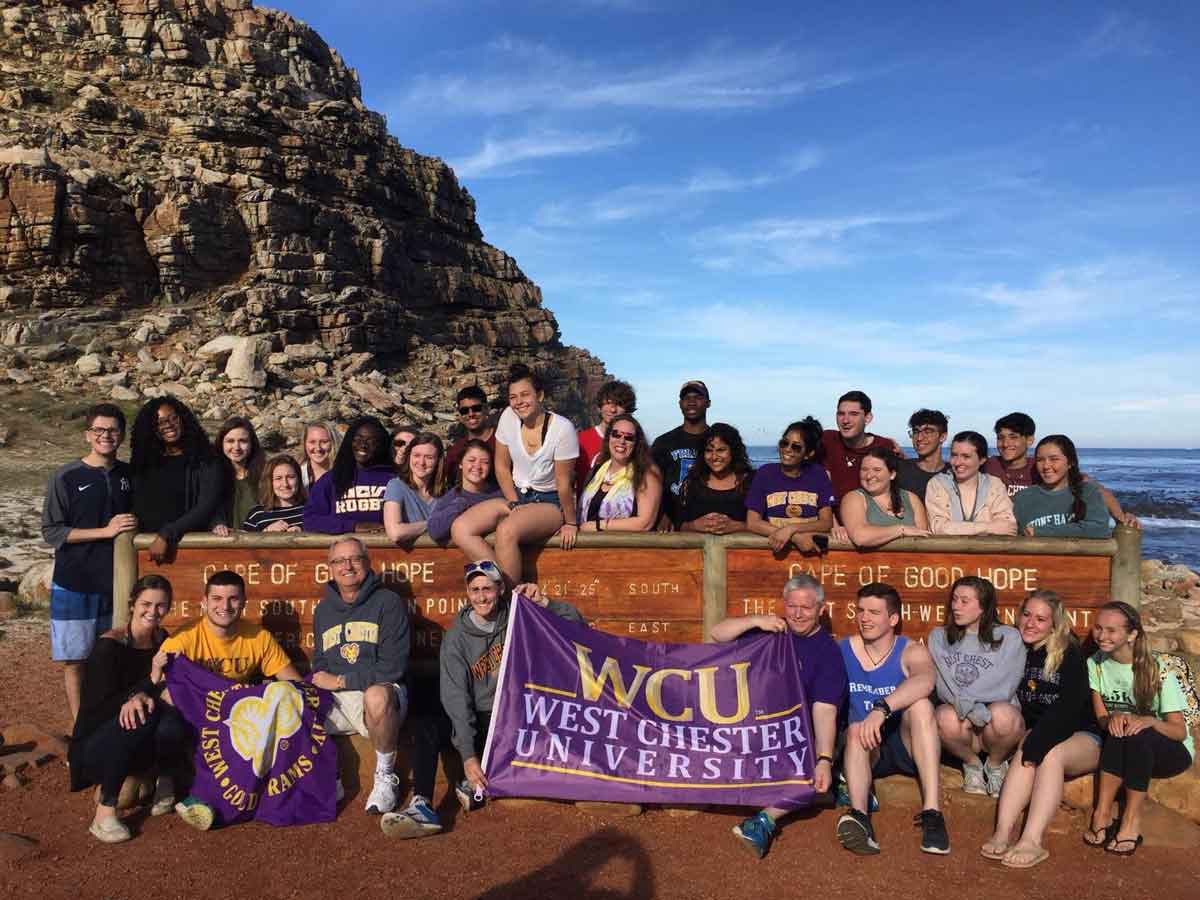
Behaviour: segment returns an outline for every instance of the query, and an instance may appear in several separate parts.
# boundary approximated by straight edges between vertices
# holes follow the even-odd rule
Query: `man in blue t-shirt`
[[[803,683],[812,712],[812,735],[817,756],[813,786],[816,793],[824,793],[831,788],[833,756],[836,739],[838,713],[846,697],[847,681],[844,663],[833,637],[821,626],[820,617],[824,601],[824,592],[819,582],[810,576],[801,573],[789,579],[784,585],[782,593],[783,615],[757,615],[729,618],[712,627],[711,636],[715,642],[730,642],[755,629],[772,632],[789,631],[802,641],[799,650]],[[732,828],[744,845],[760,858],[767,852],[778,818],[787,814],[786,810],[768,807]]]
[[[123,412],[113,404],[103,403],[91,407],[85,415],[84,439],[90,450],[84,457],[59,468],[50,477],[42,513],[42,535],[55,551],[50,600],[50,628],[52,659],[63,662],[66,693],[73,723],[78,714],[84,666],[98,635],[111,628],[113,611],[112,578],[113,539],[120,533],[136,531],[136,520],[132,513],[132,480],[129,466],[115,457],[124,437],[126,422]]]
[[[844,848],[860,854],[877,854],[879,849],[869,817],[872,779],[898,773],[919,777],[923,804],[914,821],[922,827],[921,849],[926,853],[949,854],[949,841],[939,803],[940,740],[931,699],[935,676],[932,658],[924,645],[895,633],[900,621],[900,595],[893,586],[875,581],[859,589],[856,602],[856,617],[859,633],[838,643],[849,682],[848,718],[842,768],[849,797],[849,810],[837,820],[837,835]]]

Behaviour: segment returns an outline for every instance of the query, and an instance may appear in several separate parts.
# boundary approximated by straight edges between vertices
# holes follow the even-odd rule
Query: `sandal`
[[[1115,855],[1128,856],[1132,856],[1143,842],[1143,837],[1140,833],[1136,838],[1127,838],[1123,839],[1114,837],[1105,848],[1105,852]],[[1122,844],[1131,846],[1125,849],[1121,849]]]
[[[1115,836],[1118,825],[1115,819],[1101,829],[1090,828],[1084,832],[1082,839],[1085,845],[1098,849],[1105,849]]]
[[[981,845],[980,854],[985,858],[991,860],[998,861],[1002,860],[1010,850],[1009,844],[990,840]]]
[[[1012,849],[1001,861],[1004,866],[1020,869],[1033,868],[1049,858],[1049,852],[1043,848],[1037,847],[1023,847]]]

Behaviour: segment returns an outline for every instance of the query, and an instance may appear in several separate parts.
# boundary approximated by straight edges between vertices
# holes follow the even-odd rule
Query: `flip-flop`
[[[1004,866],[1020,869],[1032,868],[1049,858],[1049,852],[1043,848],[1013,848],[1001,861]]]
[[[988,841],[980,847],[980,855],[987,859],[998,861],[1002,860],[1010,850],[1010,846],[1007,844]]]
[[[1125,839],[1113,838],[1109,845],[1105,847],[1105,852],[1115,855],[1128,856],[1132,856],[1143,842],[1143,836],[1139,834],[1135,839]],[[1120,849],[1122,844],[1132,845],[1127,849]]]
[[[1082,840],[1085,845],[1096,849],[1106,849],[1107,844],[1111,842],[1116,833],[1117,823],[1115,819],[1101,829],[1090,828],[1084,832]],[[1099,838],[1097,841],[1088,838]]]

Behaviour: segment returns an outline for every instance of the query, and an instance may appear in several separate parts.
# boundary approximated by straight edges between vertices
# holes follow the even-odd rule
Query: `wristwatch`
[[[871,706],[872,711],[877,710],[881,711],[885,715],[885,720],[891,717],[892,713],[892,709],[885,699],[879,697]]]

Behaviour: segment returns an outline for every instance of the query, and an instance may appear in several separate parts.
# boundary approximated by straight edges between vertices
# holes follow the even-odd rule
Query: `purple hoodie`
[[[391,466],[356,467],[354,481],[348,490],[336,499],[332,471],[322,476],[312,485],[303,513],[303,531],[308,532],[341,534],[354,532],[357,523],[383,524],[383,499],[387,484],[396,474]]]

